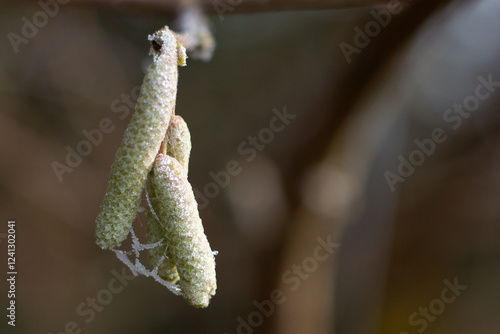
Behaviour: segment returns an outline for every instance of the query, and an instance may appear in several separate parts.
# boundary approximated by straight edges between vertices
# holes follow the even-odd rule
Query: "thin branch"
[[[250,13],[272,11],[314,10],[329,10],[382,5],[386,4],[388,0],[199,0],[201,6],[208,14],[215,15],[220,14],[221,10],[226,14]],[[162,15],[173,16],[178,12],[179,8],[194,1],[188,0],[85,0],[71,0],[66,6],[99,8],[108,10],[135,13]],[[38,3],[38,0],[24,0],[25,3]],[[11,1],[19,4],[19,0]]]

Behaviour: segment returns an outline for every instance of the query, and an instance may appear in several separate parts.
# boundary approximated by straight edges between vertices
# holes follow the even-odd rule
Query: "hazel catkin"
[[[178,71],[177,66],[185,61],[184,49],[180,46],[172,32],[166,27],[156,33],[150,38],[154,55],[154,62],[149,68],[143,82],[134,113],[126,130],[121,144],[115,156],[115,160],[112,166],[108,187],[101,206],[101,210],[96,219],[96,242],[102,249],[111,249],[119,246],[129,233],[137,211],[148,174],[166,132],[171,116],[175,107],[177,89]]]
[[[154,163],[151,177],[151,181],[155,194],[151,201],[164,228],[166,241],[180,277],[180,286],[184,297],[188,303],[196,307],[207,307],[211,296],[215,294],[216,288],[215,258],[206,237],[198,211],[198,206],[192,188],[182,167],[176,159],[167,155],[158,154]]]
[[[147,240],[148,244],[153,244],[162,241],[162,245],[148,250],[150,263],[152,268],[158,267],[158,273],[161,278],[171,282],[176,282],[179,278],[176,266],[172,258],[171,252],[166,241],[164,228],[156,214],[156,209],[150,200],[150,206],[147,210]],[[176,159],[182,166],[187,177],[188,171],[189,158],[191,149],[191,140],[189,130],[186,123],[181,116],[173,115],[170,120],[169,126],[165,138],[167,154]],[[154,186],[150,182],[149,193],[149,198],[156,198]]]
[[[165,229],[156,213],[156,209],[152,207],[148,207],[146,216],[147,218],[147,240],[148,244],[153,244],[159,241],[164,242],[159,246],[148,250],[149,260],[152,268],[158,267],[158,275],[165,280],[174,283],[179,280],[179,276],[176,265],[172,258],[171,250],[168,246],[165,236]],[[156,197],[154,189],[151,183],[149,190],[150,206]]]
[[[181,165],[186,174],[188,174],[188,170],[189,160],[191,149],[191,138],[190,133],[188,127],[186,123],[182,117],[174,114],[171,118],[169,126],[167,130],[166,140],[166,144],[167,154],[168,155],[176,159]]]

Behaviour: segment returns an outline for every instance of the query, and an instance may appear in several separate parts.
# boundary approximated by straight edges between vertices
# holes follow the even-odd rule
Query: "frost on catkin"
[[[167,129],[171,115],[175,107],[178,75],[178,58],[183,52],[169,28],[164,28],[151,37],[154,62],[149,68],[143,82],[134,113],[126,130],[121,144],[115,156],[115,160],[112,166],[108,187],[101,206],[101,210],[96,220],[96,242],[102,249],[111,249],[119,246],[129,233],[137,211],[148,173],[151,167]]]
[[[191,138],[189,130],[186,123],[181,116],[175,115],[171,118],[169,126],[167,130],[166,142],[167,146],[167,154],[176,159],[180,163],[184,170],[187,176],[188,170],[189,160],[191,148]]]
[[[172,258],[170,247],[168,247],[165,235],[165,229],[159,219],[160,219],[156,214],[157,209],[148,207],[147,214],[147,240],[148,244],[153,244],[159,241],[164,242],[159,246],[148,250],[150,263],[152,268],[158,267],[158,275],[165,280],[174,283],[179,280],[179,276],[176,265]],[[151,183],[149,192],[150,202],[156,197],[153,185]]]
[[[211,296],[215,294],[216,286],[215,259],[205,234],[192,188],[188,181],[181,165],[176,159],[166,155],[159,154],[154,162],[151,181],[155,192],[155,198],[151,199],[157,214],[164,225],[166,240],[180,277],[180,286],[185,299],[190,304],[196,307],[204,307],[208,306]]]
[[[176,282],[179,278],[176,266],[172,258],[171,252],[165,239],[165,229],[156,214],[157,208],[148,206],[147,215],[147,240],[148,244],[153,244],[159,241],[164,241],[161,246],[153,248],[148,250],[150,263],[152,268],[158,267],[158,273],[161,278],[171,282]],[[167,134],[165,138],[167,151],[168,155],[174,158],[182,165],[183,169],[187,177],[188,171],[189,158],[191,149],[191,140],[189,130],[184,120],[179,116],[173,115],[170,120],[169,126],[167,130]],[[155,192],[153,184],[151,182],[149,193],[150,198],[155,198]]]

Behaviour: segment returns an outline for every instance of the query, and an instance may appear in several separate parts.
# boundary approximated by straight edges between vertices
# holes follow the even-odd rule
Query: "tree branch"
[[[223,14],[248,13],[275,11],[308,10],[329,10],[360,7],[382,5],[387,3],[387,0],[199,0],[202,8],[209,14],[217,14],[217,8],[226,8]],[[171,16],[175,15],[181,6],[195,1],[189,0],[86,0],[71,0],[66,6],[83,7],[100,8],[115,11],[123,11],[133,13],[142,13]],[[25,3],[37,3],[39,0],[24,0]],[[18,0],[12,2],[19,3]]]

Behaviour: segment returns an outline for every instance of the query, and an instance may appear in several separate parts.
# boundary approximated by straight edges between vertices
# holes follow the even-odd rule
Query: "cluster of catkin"
[[[216,290],[215,262],[213,253],[205,235],[192,188],[187,178],[189,157],[191,148],[190,134],[186,124],[180,116],[174,115],[178,76],[178,66],[184,66],[186,57],[184,48],[175,34],[165,27],[149,37],[151,42],[154,61],[146,74],[136,106],[136,110],[131,119],[115,157],[107,190],[101,206],[101,210],[96,220],[96,242],[102,249],[112,249],[120,245],[127,237],[132,227],[148,178],[150,206],[147,213],[148,229],[147,235],[149,244],[161,241],[161,246],[149,250],[152,268],[158,268],[159,276],[171,282],[179,282],[183,295],[188,303],[196,307],[206,307]]]

